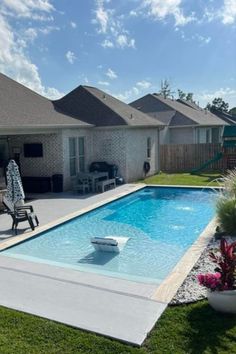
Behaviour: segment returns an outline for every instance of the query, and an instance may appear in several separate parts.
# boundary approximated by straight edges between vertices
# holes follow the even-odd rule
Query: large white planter
[[[209,304],[217,311],[236,314],[236,290],[215,291],[213,292],[209,290],[208,290],[207,296],[208,298]]]

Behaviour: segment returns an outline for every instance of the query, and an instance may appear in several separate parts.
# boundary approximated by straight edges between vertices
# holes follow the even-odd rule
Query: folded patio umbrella
[[[23,188],[20,174],[18,166],[14,160],[10,160],[7,167],[6,171],[7,185],[7,191],[5,197],[9,203],[11,203],[13,206],[25,204],[24,203],[25,196]]]

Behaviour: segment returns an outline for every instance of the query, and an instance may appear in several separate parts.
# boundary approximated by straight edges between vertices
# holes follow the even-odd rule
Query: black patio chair
[[[12,217],[12,230],[15,230],[15,235],[17,235],[17,228],[19,223],[21,222],[28,221],[29,224],[32,230],[34,230],[36,225],[37,227],[39,224],[37,216],[34,212],[32,205],[28,205],[18,206],[13,209],[9,207],[8,203],[4,200],[3,199],[3,203],[6,208],[6,213]]]

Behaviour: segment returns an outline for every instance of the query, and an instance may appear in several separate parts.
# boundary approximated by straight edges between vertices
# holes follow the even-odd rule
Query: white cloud
[[[222,10],[221,13],[222,20],[223,24],[234,24],[232,23],[236,22],[236,1],[234,0],[224,0],[224,5]]]
[[[66,57],[67,59],[70,64],[73,64],[77,58],[75,54],[73,54],[75,53],[69,50],[68,52],[67,50]]]
[[[130,102],[138,98],[139,96],[144,94],[147,93],[152,85],[151,82],[144,80],[140,80],[133,86],[129,89],[124,91],[124,92],[116,94],[114,94],[115,97],[121,100],[126,102]]]
[[[116,73],[110,68],[109,68],[106,73],[106,76],[110,78],[111,79],[116,79],[118,77]]]
[[[94,20],[92,21],[98,25],[98,32],[102,33],[106,33],[108,28],[109,16],[111,16],[113,11],[111,10],[106,10],[104,7],[104,0],[97,0],[96,3],[96,7],[95,14],[96,16]]]
[[[215,20],[220,20],[223,24],[228,25],[233,25],[236,21],[236,0],[223,0],[223,4],[224,5],[219,8],[214,7],[216,6],[207,7],[205,8],[204,13],[203,20],[208,20],[206,21],[211,22]],[[204,22],[200,20],[197,22],[201,23]]]
[[[111,2],[107,0],[95,0],[96,7],[95,12],[95,17],[92,21],[97,27],[97,33],[106,37],[105,38],[100,45],[105,48],[114,48],[112,47],[123,48],[127,47],[134,48],[135,46],[135,39],[130,36],[128,31],[124,26],[124,18],[125,18],[124,14],[117,15],[115,8],[108,8],[105,6]]]
[[[6,10],[10,11],[11,15],[14,15],[18,17],[29,17],[35,19],[40,19],[40,14],[38,14],[38,12],[49,13],[54,9],[53,5],[52,5],[50,0],[1,0],[2,4],[2,9],[0,10]]]
[[[189,16],[185,16],[181,7],[182,0],[164,0],[166,1],[160,0],[143,0],[142,3],[142,7],[143,9],[147,9],[147,16],[149,16],[156,20],[164,20],[169,16],[173,16],[175,20],[175,25],[178,26],[183,26],[192,21],[196,19],[193,13]]]
[[[231,97],[236,97],[236,90],[228,87],[224,88],[220,88],[220,89],[213,92],[205,92],[201,95],[200,95],[202,99],[206,101],[210,101],[216,97],[226,98],[230,96]]]
[[[144,80],[140,81],[135,84],[140,88],[143,89],[147,89],[151,87],[151,82]]]
[[[135,99],[140,92],[139,90],[135,85],[134,87],[130,88],[132,89],[126,90],[122,93],[116,94],[113,95],[120,100],[125,102],[129,102],[133,100],[135,96]]]
[[[116,41],[117,45],[122,48],[127,47],[135,48],[135,40],[133,39],[129,39],[126,34],[121,34],[117,36]]]
[[[73,21],[71,21],[70,24],[73,29],[77,28],[77,24]]]
[[[33,63],[31,61],[29,57],[26,53],[27,45],[26,37],[28,36],[28,41],[32,40],[37,36],[32,26],[32,29],[28,28],[23,34],[24,38],[19,37],[18,33],[15,33],[8,21],[6,16],[0,14],[0,72],[5,74],[42,95],[54,99],[61,97],[64,94],[53,88],[44,86],[40,77],[38,67]],[[48,11],[54,7],[47,7],[48,1],[32,1],[4,0],[4,6],[8,5],[10,9],[21,13],[22,9],[28,4],[29,5],[28,9],[33,9],[35,12],[37,4],[40,10],[44,9]],[[37,15],[36,11],[34,15]]]
[[[54,31],[58,31],[61,29],[57,26],[46,26],[44,27],[39,29],[39,33],[40,31],[41,33],[46,35]]]
[[[225,102],[229,103],[231,107],[232,107],[236,106],[236,89],[233,89],[229,87],[223,87],[219,89],[211,92],[209,91],[204,91],[198,94],[196,93],[194,96],[196,100],[200,101],[201,105],[204,107],[208,102],[212,102],[213,99],[219,97],[226,101]]]
[[[200,43],[205,44],[209,44],[211,41],[211,37],[209,36],[206,37],[198,34],[194,34],[196,35],[192,36],[192,39],[195,39],[199,41]]]
[[[26,29],[24,33],[24,35],[26,38],[27,39],[32,42],[33,42],[35,38],[36,38],[38,34],[37,35],[37,30],[35,28],[29,27],[31,28]]]
[[[105,81],[98,81],[98,84],[104,86],[108,86],[111,84],[109,82]]]
[[[105,39],[101,44],[102,47],[107,48],[113,48],[114,46],[113,42],[107,39]]]

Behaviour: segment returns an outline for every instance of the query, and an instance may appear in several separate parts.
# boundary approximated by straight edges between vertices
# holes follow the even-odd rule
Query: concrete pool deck
[[[26,312],[67,324],[72,326],[97,333],[137,345],[141,345],[152,328],[185,278],[191,268],[198,258],[212,234],[214,225],[213,221],[175,267],[173,271],[159,287],[155,284],[140,283],[101,275],[93,273],[79,271],[47,264],[28,261],[0,255],[0,277],[2,288],[0,295],[0,305]],[[9,215],[0,215],[0,250],[29,237],[70,218],[88,211],[94,208],[144,187],[142,184],[127,184],[105,193],[86,197],[79,197],[70,193],[64,193],[56,195],[46,195],[29,203],[33,205],[40,220],[40,227],[33,232],[28,230],[13,238],[9,229],[11,222]],[[22,231],[26,231],[22,222]]]

